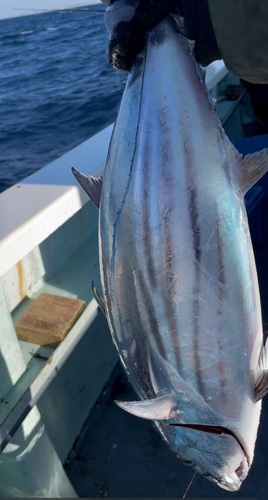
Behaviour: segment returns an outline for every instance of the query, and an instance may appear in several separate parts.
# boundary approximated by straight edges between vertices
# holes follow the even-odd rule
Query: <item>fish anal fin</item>
[[[122,409],[126,411],[131,414],[144,419],[153,420],[164,420],[178,418],[180,413],[177,406],[175,395],[171,394],[169,394],[153,399],[148,399],[141,401],[127,402],[115,401],[116,404]]]
[[[94,285],[94,281],[93,280],[91,285],[93,296],[102,312],[106,317],[106,312],[104,299],[103,298],[100,294],[97,289]]]
[[[243,194],[246,194],[247,191],[265,174],[268,169],[268,149],[264,149],[260,151],[252,154],[246,155],[240,162],[238,176],[239,186]]]
[[[77,170],[73,167],[72,166],[72,171],[76,179],[80,185],[81,186],[98,209],[99,209],[100,203],[102,184],[102,177],[87,176],[83,174]]]
[[[254,392],[254,398],[255,402],[256,402],[263,398],[268,392],[268,343],[267,340],[261,352],[258,367],[257,374],[255,375]]]

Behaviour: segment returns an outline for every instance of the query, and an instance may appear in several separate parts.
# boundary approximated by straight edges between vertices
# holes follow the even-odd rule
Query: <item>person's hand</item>
[[[113,67],[125,71],[130,71],[136,56],[143,49],[146,32],[151,29],[171,12],[184,17],[187,38],[196,41],[194,53],[198,63],[205,66],[218,59],[223,59],[229,71],[237,77],[253,83],[268,84],[268,38],[267,34],[268,18],[268,0],[258,0],[254,2],[250,0],[237,1],[233,0],[102,0],[108,7],[105,17],[107,27],[111,33],[107,51],[108,60]]]
[[[113,67],[122,71],[130,71],[135,58],[138,53],[143,50],[146,32],[151,29],[170,13],[177,13],[176,0],[116,0],[113,3],[109,4],[105,14],[105,20],[106,26],[110,33],[110,37],[107,52],[107,57],[109,62]],[[107,4],[107,0],[103,0]]]
[[[113,0],[102,0],[108,7],[105,14],[105,22],[110,35],[107,51],[107,57],[109,62],[113,67],[122,71],[130,71],[133,63],[137,54],[143,50],[146,32],[151,29],[169,14],[173,13],[184,17],[185,25],[188,38],[196,40],[195,55],[198,62],[204,66],[217,59],[221,59],[221,57],[213,30],[208,9],[207,0]]]

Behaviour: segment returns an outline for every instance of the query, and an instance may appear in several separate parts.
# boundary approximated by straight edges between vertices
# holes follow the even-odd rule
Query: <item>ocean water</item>
[[[103,19],[105,7],[99,4],[89,7],[88,11],[67,11],[51,12],[0,21],[0,192],[39,169],[78,145],[114,121],[118,110],[126,74],[116,71],[108,65],[105,55],[107,35]]]

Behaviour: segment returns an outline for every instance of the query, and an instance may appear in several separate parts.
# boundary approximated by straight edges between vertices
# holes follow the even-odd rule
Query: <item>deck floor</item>
[[[66,464],[66,470],[75,489],[80,497],[135,498],[181,498],[185,491],[193,475],[192,469],[182,465],[161,439],[159,435],[150,422],[132,416],[123,411],[114,404],[114,399],[128,400],[137,399],[127,380],[122,368],[118,365],[99,400],[91,412],[82,434],[78,440]],[[268,488],[268,471],[267,467],[268,445],[267,429],[268,415],[268,396],[264,400],[260,426],[257,441],[254,461],[248,477],[238,492],[232,493],[222,490],[212,483],[197,475],[186,498],[258,498],[258,500],[266,500]],[[264,324],[268,322],[268,274],[267,270],[268,254],[268,223],[266,228],[265,222],[268,218],[268,198],[264,198],[263,203],[264,237],[262,246],[255,249],[262,301]]]

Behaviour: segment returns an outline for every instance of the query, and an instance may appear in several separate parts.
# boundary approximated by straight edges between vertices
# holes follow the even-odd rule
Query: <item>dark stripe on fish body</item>
[[[143,166],[140,173],[143,184],[142,189],[143,194],[142,201],[142,226],[145,236],[142,241],[143,245],[143,251],[146,258],[146,264],[147,278],[153,290],[157,287],[157,282],[155,272],[155,267],[152,261],[153,256],[155,251],[154,247],[154,243],[152,240],[152,234],[155,234],[151,229],[150,225],[151,217],[151,209],[150,202],[152,194],[152,186],[149,182],[149,177],[152,181],[149,171],[152,163],[150,155],[151,155],[150,149],[148,149],[146,143],[145,146],[143,160]],[[154,164],[152,167],[155,168]]]
[[[219,219],[216,224],[215,230],[217,237],[217,246],[218,262],[219,276],[217,276],[217,280],[222,284],[226,283],[225,271],[224,270],[222,250],[222,241],[220,232]],[[219,352],[218,360],[219,359],[218,365],[219,375],[222,378],[224,375],[225,371],[223,362],[221,352]],[[228,404],[228,400],[227,395],[224,391],[221,391],[220,394],[223,406],[224,405]],[[224,291],[221,285],[218,289],[218,295],[221,305],[224,297]],[[219,351],[222,351],[221,342],[221,327],[218,332],[215,332],[220,338],[217,343]],[[224,377],[222,380],[221,387],[224,387],[226,384],[226,380]],[[222,311],[218,309],[217,314],[219,318],[222,314]],[[218,323],[221,325],[221,322]]]
[[[178,327],[176,319],[177,311],[177,306],[174,301],[172,296],[169,300],[170,294],[170,290],[173,291],[174,289],[174,273],[172,274],[173,265],[172,261],[175,254],[174,243],[172,236],[172,230],[170,231],[169,215],[172,210],[172,206],[166,208],[165,212],[163,214],[163,230],[164,234],[165,266],[165,272],[164,276],[167,282],[163,285],[169,290],[168,297],[166,293],[164,296],[164,303],[169,332],[175,354],[176,361],[177,365],[180,365],[180,349],[179,334]]]
[[[158,330],[158,325],[154,318],[155,317],[154,310],[151,299],[150,294],[147,289],[145,281],[142,273],[137,274],[137,278],[143,299],[147,314],[147,315],[156,345],[158,351],[166,360],[166,354],[163,341],[160,334]]]
[[[144,250],[144,254],[146,257],[146,265],[147,277],[152,289],[155,289],[157,285],[156,279],[155,272],[154,264],[152,260],[153,258],[153,253],[154,251],[151,236],[152,232],[150,229],[150,222],[149,224],[150,217],[147,204],[146,206],[145,204],[145,213],[143,223],[143,225],[146,235],[142,242],[143,244]]]
[[[189,211],[191,223],[191,228],[193,235],[193,248],[195,257],[198,263],[200,263],[202,254],[201,251],[201,242],[198,223],[198,205],[196,184],[197,180],[196,172],[194,166],[196,161],[190,153],[195,149],[190,147],[190,142],[191,138],[188,138],[187,143],[187,148],[184,147],[184,156],[185,172],[188,184],[189,200]],[[197,299],[193,300],[192,312],[193,320],[192,322],[193,326],[193,349],[195,365],[195,370],[198,374],[196,378],[198,389],[200,394],[204,394],[204,390],[205,388],[202,379],[202,365],[200,364],[199,349],[199,319],[200,307],[198,298],[200,293],[200,269],[199,265],[195,264],[195,277],[196,285],[193,291],[193,295],[197,295]]]
[[[200,394],[203,394],[204,386],[202,379],[202,365],[200,364],[199,349],[199,322],[200,306],[199,302],[200,286],[200,269],[198,265],[195,266],[196,272],[196,287],[192,293],[198,297],[193,300],[193,334],[194,338],[193,347],[194,356],[196,369],[198,373],[197,380],[198,387]],[[201,260],[201,241],[198,224],[197,192],[196,188],[190,191],[190,213],[192,225],[193,235],[193,239],[195,258],[199,264]]]

